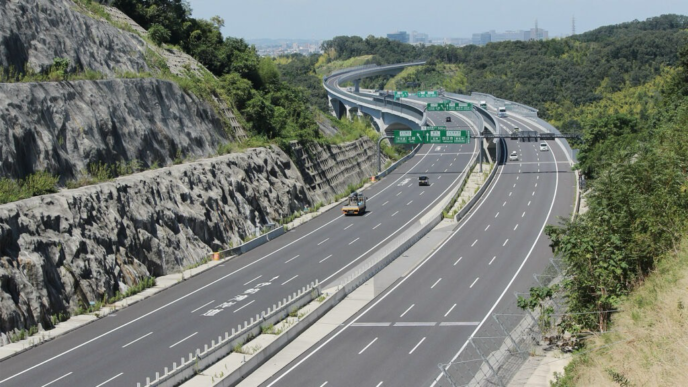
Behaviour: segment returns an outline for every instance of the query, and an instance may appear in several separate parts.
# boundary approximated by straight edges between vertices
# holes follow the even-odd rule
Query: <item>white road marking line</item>
[[[478,239],[476,239],[471,246],[472,248],[478,241]]]
[[[401,318],[415,306],[415,304],[412,304],[407,310],[400,315],[400,319]]]
[[[539,176],[536,176],[536,179],[539,180]]]
[[[259,275],[259,276],[251,280],[244,284],[242,285],[245,286],[257,280],[263,276],[261,275]]]
[[[453,161],[456,161],[456,159],[455,157]]]
[[[429,170],[426,170],[425,173],[429,172]]]
[[[455,267],[462,259],[462,257],[460,257],[454,264]]]
[[[357,238],[349,243],[349,245],[351,245],[360,239],[360,238],[361,237]]]
[[[253,301],[249,302],[243,306],[235,310],[233,313],[235,313],[246,307],[255,302],[255,300],[251,300]]]
[[[380,226],[382,224],[381,223],[377,224],[375,227],[371,228],[374,230]]]
[[[386,202],[381,205],[383,206],[389,203],[389,201],[386,201]]]
[[[346,230],[354,225],[352,224],[350,224],[350,225],[344,228],[344,230]]]
[[[358,353],[360,355],[361,354],[368,348],[376,341],[377,341],[378,338],[377,337],[372,341]]]
[[[498,217],[500,213],[498,211],[495,216],[496,219]]]
[[[409,353],[410,354],[412,354],[426,339],[426,337],[423,337],[413,348]],[[382,383],[383,382],[379,383],[382,384]]]
[[[280,285],[282,285],[282,286],[286,284],[294,279],[298,277],[298,275],[295,275],[295,276],[289,279]]]
[[[535,194],[535,191],[533,191],[532,196],[536,195]]]
[[[487,231],[489,229],[490,225],[487,225],[487,226],[484,231]]]
[[[439,278],[431,287],[432,290],[442,279],[443,278]]]
[[[123,375],[123,372],[122,372],[117,375],[111,378],[96,386],[96,387],[100,387],[113,380],[117,378],[122,375]]]
[[[397,213],[398,214],[399,211],[396,211],[395,213],[390,216],[394,217]]]
[[[538,183],[536,183],[535,186],[536,188],[538,185]]]
[[[285,264],[290,262],[299,257],[301,256],[299,255],[296,256],[286,261],[285,260]]]
[[[509,239],[507,238],[503,244],[503,247],[508,243]]]
[[[450,165],[450,167],[453,166],[453,163],[450,163],[449,167]]]
[[[479,279],[479,278],[480,277],[476,278],[472,284],[470,286],[471,289]]]
[[[380,387],[383,383],[383,381],[379,381],[381,382],[377,385],[376,386],[376,387]]]
[[[530,206],[531,202],[530,200],[528,203],[528,206]]]
[[[423,195],[425,191],[422,191],[419,195],[419,196]]]
[[[447,317],[450,313],[457,305],[458,304],[454,304],[445,314],[444,317]]]
[[[505,206],[507,202],[505,201],[503,204],[503,208]]]
[[[322,241],[317,244],[318,246],[324,243],[330,239],[331,238],[326,238],[326,239]]]
[[[393,325],[395,326],[415,327],[422,326],[434,326],[438,323],[434,322],[398,322]]]
[[[516,186],[516,183],[514,183],[513,188],[517,187]]]
[[[399,196],[402,192],[400,192],[395,196]]]
[[[318,262],[321,263],[330,258],[331,256],[332,258],[332,254],[323,259]]]
[[[518,228],[518,224],[516,224],[515,228],[514,226],[514,231]]]
[[[457,352],[448,363],[453,363],[458,358],[468,345],[470,340],[475,337],[478,332],[491,315],[508,291],[526,264],[536,245],[543,233],[553,209],[557,195],[559,178],[558,173],[558,164],[555,165],[556,170],[555,179],[555,188],[549,210],[538,234],[529,251],[511,279],[502,292],[496,301],[475,329]],[[430,387],[435,386],[443,376],[444,372],[440,372]],[[553,151],[552,155],[556,163],[556,158]],[[399,286],[400,285],[396,285],[395,288]]]
[[[194,333],[179,341],[170,346],[169,348],[172,348],[190,338],[199,333],[197,332]]]
[[[121,347],[124,348],[140,340],[141,340],[146,337],[152,334],[154,332],[149,332],[149,333],[139,338],[134,340],[127,344]]]
[[[327,385],[328,383],[328,381],[326,381],[319,387],[323,387]]]
[[[42,387],[45,387],[50,385],[72,374],[74,372],[70,372],[48,383],[43,385]]]
[[[441,179],[442,176],[438,176],[437,178],[438,180]]]
[[[489,265],[491,265],[496,258],[496,256],[494,256],[488,264]]]
[[[519,180],[519,176],[518,177],[517,175],[516,180]]]
[[[430,166],[433,167],[434,167],[435,164],[434,163]]]
[[[407,203],[407,207],[408,206],[413,202],[411,199],[411,201]]]
[[[444,172],[446,173],[448,169],[445,169]]]
[[[521,170],[519,168],[518,173],[521,173]]]
[[[133,319],[82,343],[70,348],[24,370],[5,378],[0,381],[2,383],[15,378],[50,362],[85,346],[154,314],[230,277],[262,261],[288,247],[300,241],[318,231],[337,221],[345,215],[342,214],[312,231],[297,239],[259,258],[232,272],[225,275],[157,308]],[[419,156],[422,156],[419,161],[393,183],[369,198],[369,200],[376,197],[399,181],[422,162],[427,156],[427,152]],[[340,273],[339,272],[360,259],[362,255],[335,273],[331,277]],[[375,248],[397,233],[395,232],[372,248]],[[437,201],[439,197],[423,210],[424,211]],[[463,174],[467,170],[468,164],[461,173]],[[449,186],[440,196],[450,189]],[[417,216],[412,219],[413,220],[423,212],[421,211]],[[321,282],[326,282],[329,277]],[[454,182],[458,181],[458,176]],[[372,249],[364,254],[369,253]]]
[[[214,300],[213,300],[209,302],[192,311],[191,312],[191,313],[195,313],[197,311],[214,302],[216,301]]]
[[[273,277],[270,281],[267,282],[271,282],[279,278],[279,276],[277,276]]]
[[[512,196],[512,192],[510,192],[509,195],[509,197]]]

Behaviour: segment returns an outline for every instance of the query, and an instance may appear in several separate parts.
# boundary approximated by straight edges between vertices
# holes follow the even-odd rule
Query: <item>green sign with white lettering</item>
[[[473,107],[471,103],[455,102],[442,102],[438,103],[428,103],[426,109],[428,111],[471,111]]]
[[[443,103],[428,103],[426,109],[428,111],[446,111],[446,105]]]
[[[398,98],[407,98],[409,95],[408,91],[395,91],[394,94],[395,99]]]
[[[416,96],[420,98],[435,98],[438,96],[438,92],[436,91],[420,91],[416,93]]]
[[[394,144],[418,144],[422,143],[433,144],[468,144],[470,141],[470,137],[467,130],[424,130],[420,131],[412,130],[403,130],[399,131],[394,131]]]
[[[445,130],[448,128],[445,126],[426,126],[428,127],[423,127],[423,130]]]

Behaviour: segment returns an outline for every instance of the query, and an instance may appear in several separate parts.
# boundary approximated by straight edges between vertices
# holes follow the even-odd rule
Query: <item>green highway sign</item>
[[[471,103],[451,102],[446,104],[446,111],[471,111],[473,107]]]
[[[394,94],[395,99],[398,98],[407,98],[409,94],[408,91],[395,91]]]
[[[436,91],[420,91],[416,93],[417,97],[422,98],[435,98],[438,96],[438,92]]]
[[[428,111],[446,111],[446,105],[443,103],[428,103],[426,109]]]
[[[394,131],[394,140],[395,144],[418,144],[422,143],[437,144],[468,144],[470,141],[468,130],[425,130],[421,131],[413,130],[401,130],[399,131]]]
[[[419,144],[423,143],[422,131],[402,130],[394,131],[394,144]]]
[[[428,127],[423,127],[423,130],[446,130],[446,126],[426,126]]]

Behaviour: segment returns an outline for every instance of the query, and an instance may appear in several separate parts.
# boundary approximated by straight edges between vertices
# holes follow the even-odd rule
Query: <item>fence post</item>
[[[493,374],[494,374],[497,381],[500,387],[505,387],[500,378],[498,374],[491,364],[488,359],[485,358],[485,357],[475,344],[473,343],[473,339],[469,339],[469,341],[475,350],[477,351],[484,363],[487,363],[487,365]]]
[[[503,325],[499,319],[498,319],[496,314],[492,314],[492,316],[494,319],[499,325],[502,330],[505,334],[505,335],[509,337],[509,338],[512,342],[520,354],[521,350],[517,343],[513,338],[509,332],[505,329]]]

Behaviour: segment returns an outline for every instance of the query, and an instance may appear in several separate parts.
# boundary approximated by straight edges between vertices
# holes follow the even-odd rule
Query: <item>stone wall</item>
[[[297,169],[286,154],[277,148],[261,148],[120,178],[110,182],[28,199],[0,206],[0,333],[39,324],[45,329],[51,327],[50,316],[113,295],[149,275],[159,276],[196,262],[210,253],[228,247],[231,240],[235,245],[254,230],[304,207],[312,202]]]

